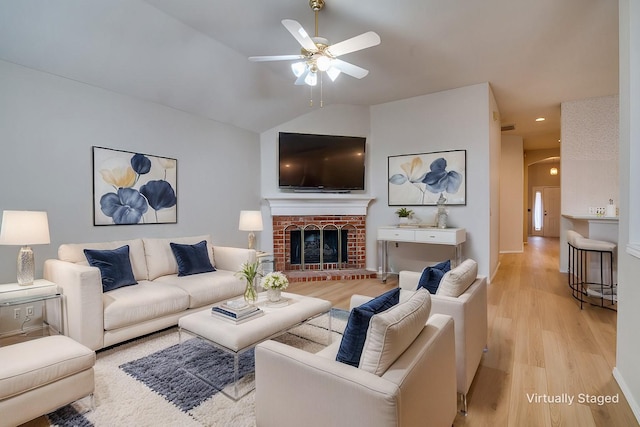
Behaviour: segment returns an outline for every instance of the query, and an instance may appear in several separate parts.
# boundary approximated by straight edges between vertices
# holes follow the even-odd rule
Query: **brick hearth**
[[[350,280],[370,278],[376,277],[376,273],[366,270],[366,217],[362,215],[282,215],[273,217],[273,237],[275,270],[284,272],[291,282],[332,280]],[[290,230],[306,229],[339,229],[346,230],[348,234],[347,240],[348,264],[340,268],[334,263],[325,263],[322,270],[320,264],[306,264],[303,271],[300,265],[290,265]]]

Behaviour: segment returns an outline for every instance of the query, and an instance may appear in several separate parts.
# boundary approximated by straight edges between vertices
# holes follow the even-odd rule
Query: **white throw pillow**
[[[210,235],[202,235],[200,236],[173,238],[145,238],[143,239],[147,268],[149,276],[149,280],[153,280],[159,277],[178,273],[178,266],[174,255],[170,245],[171,242],[181,244],[196,244],[206,239],[210,262],[214,265],[212,241]]]
[[[367,331],[367,335],[359,365],[359,368],[376,375],[381,376],[412,343],[424,328],[430,314],[431,306],[431,297],[427,289],[421,288],[412,295],[408,300],[372,317]]]
[[[468,258],[458,266],[445,273],[436,292],[436,295],[455,297],[459,296],[467,290],[475,280],[477,276],[477,262]]]

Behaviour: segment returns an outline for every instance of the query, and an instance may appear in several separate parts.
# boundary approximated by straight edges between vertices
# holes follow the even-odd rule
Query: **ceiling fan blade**
[[[318,50],[317,47],[311,38],[301,25],[297,21],[289,19],[285,19],[281,21],[285,27],[293,36],[304,49],[310,52],[315,52]]]
[[[275,56],[256,56],[248,57],[249,61],[256,62],[274,61],[278,61],[299,60],[305,57],[302,55],[277,55]]]
[[[305,83],[305,79],[310,71],[311,70],[307,67],[303,73],[296,79],[295,84],[296,85],[304,85]]]
[[[330,46],[328,49],[331,54],[336,57],[349,53],[378,45],[381,41],[379,35],[372,31],[370,31]]]
[[[359,79],[363,78],[368,75],[369,71],[363,68],[347,62],[335,58],[332,62],[332,67],[334,67],[342,72],[351,76]]]

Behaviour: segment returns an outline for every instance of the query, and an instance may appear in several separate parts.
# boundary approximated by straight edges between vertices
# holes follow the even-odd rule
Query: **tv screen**
[[[365,157],[366,137],[322,135],[279,132],[279,185],[280,189],[332,191],[364,190],[365,182]]]

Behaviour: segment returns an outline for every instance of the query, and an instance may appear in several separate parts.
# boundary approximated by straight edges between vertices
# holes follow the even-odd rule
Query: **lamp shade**
[[[50,238],[47,213],[42,211],[12,211],[4,210],[0,232],[0,245],[15,245],[24,246],[50,243]]]
[[[263,230],[263,226],[262,217],[261,211],[254,211],[244,210],[240,212],[239,226],[239,230],[244,231],[259,231]]]

